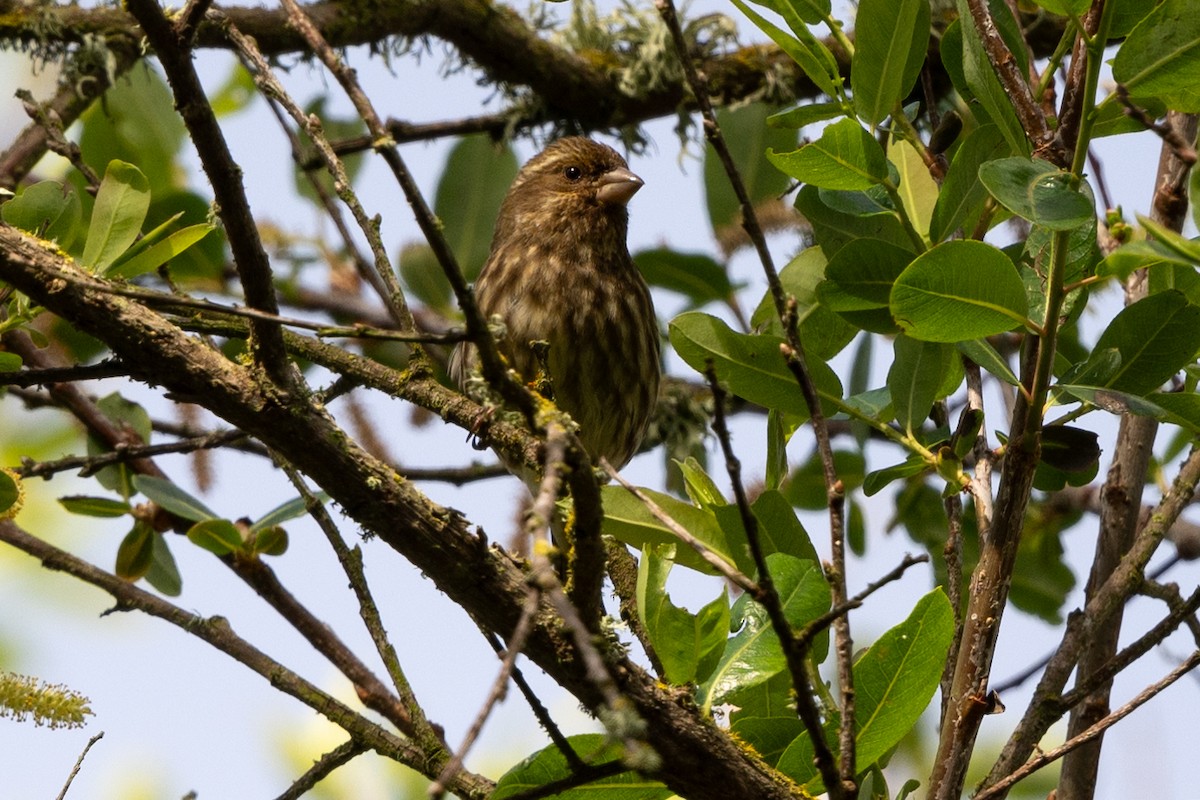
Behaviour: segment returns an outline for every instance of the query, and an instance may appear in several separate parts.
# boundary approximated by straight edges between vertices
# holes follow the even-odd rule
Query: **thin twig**
[[[548,710],[538,697],[520,669],[514,664],[511,670],[511,678],[522,694],[539,724],[562,754],[574,772],[587,766],[575,751],[567,738],[552,718]],[[489,632],[486,637],[497,656],[502,656],[505,649],[502,643],[496,635]]]
[[[246,438],[247,434],[239,430],[225,430],[165,444],[139,446],[119,444],[112,450],[92,456],[71,456],[46,462],[36,462],[26,458],[22,458],[22,465],[15,470],[23,477],[35,477],[48,478],[60,472],[78,469],[80,477],[89,477],[105,467],[113,464],[133,462],[161,455],[177,453],[191,453],[201,450],[217,448]]]
[[[448,761],[438,777],[427,789],[428,796],[441,800],[447,789],[447,785],[462,768],[466,755],[474,744],[493,709],[506,696],[508,683],[517,658],[524,646],[531,630],[533,619],[539,609],[541,593],[531,585],[525,605],[502,658],[501,666],[486,699],[466,733],[461,744]]]
[[[361,550],[356,547],[352,549],[346,545],[327,509],[312,492],[301,475],[287,462],[277,458],[285,473],[305,502],[307,511],[324,533],[345,573],[359,605],[359,614],[386,669],[406,714],[407,728],[401,728],[434,758],[440,756],[445,744],[437,730],[429,721],[401,667],[398,656],[383,625],[382,617],[368,585],[363,568]]]
[[[1146,111],[1132,102],[1127,89],[1123,84],[1117,84],[1116,95],[1123,107],[1126,115],[1136,120],[1163,140],[1164,144],[1173,151],[1176,159],[1188,166],[1194,166],[1198,160],[1194,142],[1190,142],[1171,124],[1170,117],[1165,124],[1159,123]]]
[[[966,0],[973,24],[980,38],[989,61],[1007,96],[1011,101],[1024,129],[1035,145],[1035,149],[1040,150],[1050,144],[1054,135],[1048,124],[1045,114],[1034,98],[1026,76],[1022,74],[1018,62],[999,33],[986,0]]]
[[[814,760],[830,797],[836,800],[847,796],[843,778],[838,769],[838,763],[826,742],[819,712],[813,699],[807,667],[808,645],[812,639],[798,640],[784,612],[782,603],[769,572],[764,552],[758,535],[757,522],[747,501],[739,505],[743,510],[742,518],[748,545],[758,573],[758,590],[753,596],[766,610],[773,630],[780,642],[791,677],[798,714],[809,733],[814,749]],[[714,400],[713,430],[721,445],[726,461],[729,475],[735,486],[735,493],[740,489],[740,466],[733,451],[724,411],[727,394],[718,381],[713,365],[709,360],[705,372]],[[845,618],[842,613],[832,620]]]
[[[890,583],[899,579],[911,567],[917,564],[929,562],[929,556],[924,554],[916,556],[906,554],[901,563],[843,604],[836,606],[805,625],[796,635],[797,645],[807,648],[813,639],[832,624],[836,619],[861,606],[869,596]]]
[[[334,749],[324,754],[302,775],[293,782],[276,800],[299,800],[322,780],[335,770],[368,750],[365,746],[354,739],[350,739]]]
[[[253,40],[245,36],[222,15],[219,20],[226,26],[231,40],[237,47],[243,59],[249,63],[255,82],[263,92],[286,110],[303,130],[316,147],[334,181],[334,185],[339,197],[349,208],[359,228],[368,241],[374,260],[375,273],[386,288],[383,298],[395,320],[406,333],[414,330],[413,318],[379,233],[379,226],[368,217],[352,188],[343,163],[333,150],[316,115],[306,114],[277,81],[269,65]],[[285,4],[293,21],[297,21],[304,14],[293,4]],[[309,27],[301,32],[315,31],[308,22]]]
[[[84,760],[92,747],[104,736],[104,732],[102,731],[90,738],[84,747],[67,778],[65,783],[56,800],[64,800],[73,781],[78,774],[82,766]]]
[[[702,542],[671,517],[641,489],[630,483],[614,469],[606,459],[602,459],[600,465],[612,479],[636,497],[658,521],[662,523],[676,538],[694,549],[702,559],[728,580],[750,594],[757,597],[763,591],[757,583],[723,558],[712,551]]]
[[[270,261],[266,253],[243,185],[241,168],[234,159],[196,70],[191,47],[179,35],[157,0],[130,0],[125,7],[136,18],[155,52],[171,86],[175,101],[214,192],[215,204],[224,226],[247,304],[269,314],[278,314],[278,308]],[[281,327],[276,323],[262,320],[251,320],[250,353],[275,384],[286,389],[292,386],[299,374],[288,359],[283,343]]]
[[[1002,796],[1012,786],[1029,775],[1077,748],[1099,737],[1108,729],[1169,686],[1200,665],[1200,650],[1196,650],[1178,666],[1159,681],[1149,686],[1128,702],[1057,748],[1042,753],[1032,758],[1011,774],[991,785],[974,796],[974,800],[986,800]]]
[[[96,364],[28,369],[0,373],[0,386],[11,386],[24,387],[128,376],[128,369],[119,359],[109,358]]]
[[[420,769],[425,762],[424,753],[412,744],[381,727],[268,656],[234,633],[228,622],[220,617],[205,618],[187,611],[97,567],[26,532],[9,519],[0,522],[0,540],[40,560],[45,568],[63,572],[105,591],[117,601],[113,611],[138,610],[171,623],[185,632],[211,645],[269,681],[271,685],[312,708],[368,747],[409,766]],[[471,794],[487,791],[488,781],[480,780],[469,788]]]

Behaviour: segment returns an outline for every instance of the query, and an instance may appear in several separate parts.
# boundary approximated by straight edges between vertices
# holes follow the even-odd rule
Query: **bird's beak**
[[[626,168],[618,168],[609,171],[600,177],[596,196],[599,202],[608,205],[625,205],[644,184],[643,180]]]

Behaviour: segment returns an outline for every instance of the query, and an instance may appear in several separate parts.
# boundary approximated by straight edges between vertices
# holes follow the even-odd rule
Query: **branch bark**
[[[526,574],[510,557],[474,535],[465,520],[453,510],[435,504],[385,464],[358,448],[319,406],[292,398],[284,404],[276,393],[261,389],[250,370],[227,360],[219,351],[179,330],[162,317],[127,299],[95,290],[96,283],[39,241],[6,226],[0,226],[0,278],[106,343],[129,364],[133,376],[166,389],[175,397],[197,403],[264,442],[324,489],[357,522],[412,562],[485,630],[508,638],[516,627],[527,593]],[[781,800],[793,797],[787,781],[658,684],[652,676],[611,648],[604,653],[620,691],[646,723],[646,737],[661,758],[662,770],[654,775],[679,794],[697,800],[734,796]],[[562,630],[556,613],[543,603],[523,652],[593,711],[604,705],[604,698],[588,678],[574,643]]]

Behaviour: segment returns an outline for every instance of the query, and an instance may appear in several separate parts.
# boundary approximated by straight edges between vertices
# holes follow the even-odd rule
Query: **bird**
[[[657,399],[661,374],[659,329],[649,289],[627,249],[628,202],[644,184],[615,149],[589,138],[576,136],[557,139],[522,166],[500,206],[489,254],[473,288],[484,319],[501,318],[506,333],[497,345],[510,366],[531,386],[549,385],[545,393],[576,422],[578,439],[594,464],[604,457],[617,470],[633,457],[645,436]],[[478,373],[478,354],[473,344],[461,343],[451,357],[450,376],[469,393],[472,375]],[[539,355],[540,342],[548,348]]]

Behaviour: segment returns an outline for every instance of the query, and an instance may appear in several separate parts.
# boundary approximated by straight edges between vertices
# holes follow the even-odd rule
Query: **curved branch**
[[[89,288],[104,283],[85,275],[38,240],[0,224],[0,278],[108,344],[139,379],[165,387],[174,398],[196,402],[265,443],[325,490],[356,522],[407,558],[487,631],[509,636],[516,627],[527,595],[527,574],[506,552],[488,546],[461,515],[428,499],[387,465],[356,446],[319,405],[281,396],[257,383],[251,370],[226,359],[218,350],[178,329],[164,318],[131,301]],[[690,707],[684,707],[648,673],[613,649],[603,652],[618,690],[646,724],[645,737],[661,758],[661,769],[653,774],[680,795],[699,800],[732,796],[784,800],[792,793],[777,773]],[[575,642],[563,632],[558,614],[544,602],[523,652],[593,712],[607,702],[588,675]]]

